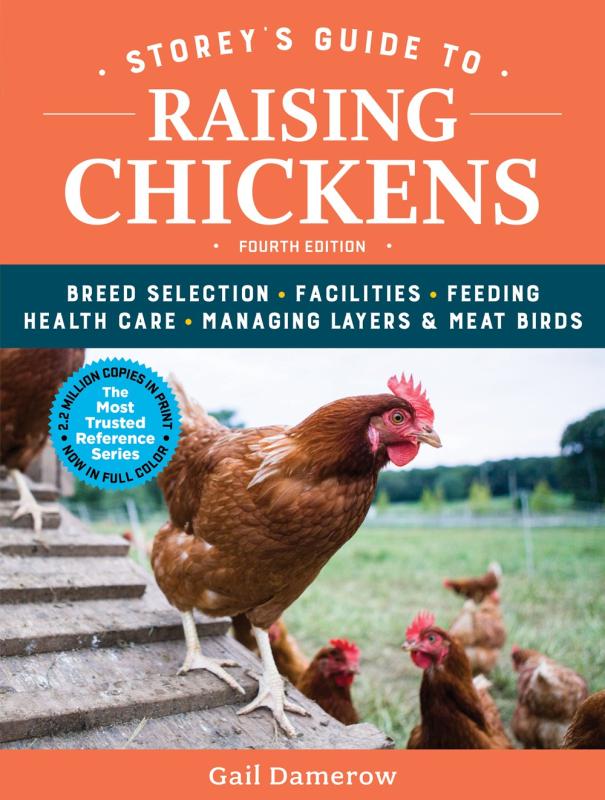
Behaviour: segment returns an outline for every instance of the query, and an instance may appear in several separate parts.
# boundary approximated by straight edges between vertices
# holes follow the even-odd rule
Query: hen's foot
[[[29,487],[23,474],[18,469],[12,469],[10,473],[16,485],[17,490],[19,494],[18,505],[12,516],[12,521],[31,514],[33,531],[38,534],[42,532],[43,522],[43,509],[36,500]]]
[[[26,515],[31,515],[32,519],[32,525],[34,532],[39,534],[42,532],[43,522],[43,510],[33,497],[29,498],[24,498],[19,504],[12,516],[12,520],[18,519]]]
[[[177,674],[183,675],[193,670],[204,669],[210,672],[225,682],[231,687],[243,695],[245,691],[241,686],[230,674],[223,669],[224,666],[233,667],[238,666],[236,662],[230,660],[214,659],[204,656],[199,652],[188,652],[184,662]]]
[[[288,737],[294,737],[297,732],[286,716],[285,711],[305,716],[310,716],[308,711],[286,697],[282,677],[277,673],[264,673],[260,676],[258,693],[253,701],[237,712],[238,715],[246,714],[261,707],[267,707],[272,713],[274,718],[280,727]]]

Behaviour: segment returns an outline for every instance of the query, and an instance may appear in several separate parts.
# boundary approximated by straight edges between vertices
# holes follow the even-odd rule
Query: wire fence
[[[519,532],[524,550],[525,572],[530,579],[535,573],[534,542],[534,530],[555,529],[582,529],[605,528],[605,509],[600,505],[585,504],[580,510],[572,509],[549,513],[532,511],[527,494],[520,494],[518,507],[480,513],[467,506],[444,506],[440,511],[424,511],[401,504],[381,508],[375,505],[371,507],[365,522],[366,526],[378,528],[391,528],[404,534],[406,530],[416,528],[430,530],[456,529],[475,530],[479,533],[491,530],[511,529]],[[71,510],[87,525],[101,532],[124,534],[128,531],[128,538],[132,543],[136,560],[143,565],[147,565],[149,541],[168,518],[166,509],[139,504],[129,497],[108,508],[93,508],[81,502],[70,502]]]
[[[545,512],[536,512],[531,509],[526,497],[522,496],[519,508],[476,511],[461,505],[451,506],[445,505],[440,510],[424,510],[415,505],[393,504],[384,509],[372,505],[366,519],[366,525],[387,527],[450,528],[517,528],[527,526],[545,528],[570,527],[574,528],[605,527],[605,506],[586,503],[577,508]],[[99,508],[80,502],[72,501],[68,503],[70,510],[86,524],[96,527],[102,525],[112,529],[123,527],[127,531],[168,517],[167,509],[155,505],[142,504],[130,498],[123,500],[116,498],[116,504],[107,507]]]
[[[601,509],[590,511],[569,511],[553,513],[544,513],[516,511],[510,511],[494,513],[473,513],[467,510],[432,512],[409,512],[401,513],[389,510],[379,512],[372,508],[366,520],[366,524],[375,526],[390,527],[405,526],[423,528],[516,528],[526,526],[529,520],[531,527],[550,528],[573,527],[571,528],[605,527],[605,512]]]

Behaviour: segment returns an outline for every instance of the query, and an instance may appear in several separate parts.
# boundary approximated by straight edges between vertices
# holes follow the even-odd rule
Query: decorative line
[[[469,116],[562,116],[563,112],[469,112]]]
[[[42,116],[135,116],[136,112],[43,112]]]

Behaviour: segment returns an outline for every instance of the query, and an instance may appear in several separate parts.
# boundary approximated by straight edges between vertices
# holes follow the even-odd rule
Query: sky
[[[135,349],[113,350],[88,349],[87,361],[118,356],[140,361],[166,377],[173,371],[189,393],[209,411],[227,408],[235,409],[246,426],[297,423],[320,406],[341,397],[385,392],[387,379],[395,373],[412,373],[426,388],[435,413],[435,427],[443,442],[442,450],[423,445],[413,465],[419,467],[478,463],[502,458],[558,454],[561,435],[566,425],[605,405],[605,350],[487,349],[483,350],[371,349]]]

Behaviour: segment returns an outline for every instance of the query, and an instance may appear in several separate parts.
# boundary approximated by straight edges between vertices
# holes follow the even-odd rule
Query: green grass
[[[503,566],[502,605],[509,637],[497,668],[492,674],[493,694],[507,725],[511,720],[516,694],[516,683],[508,655],[512,643],[540,650],[578,671],[588,680],[591,691],[605,688],[605,529],[553,529],[534,530],[535,576],[530,579],[525,572],[523,541],[519,530],[401,530],[365,527],[332,559],[314,583],[285,614],[287,625],[309,655],[331,638],[346,636],[356,641],[362,650],[362,671],[354,686],[354,698],[363,720],[373,722],[393,737],[397,746],[404,747],[411,729],[418,719],[418,691],[421,673],[400,648],[406,627],[418,610],[425,608],[434,612],[440,625],[449,626],[461,606],[461,600],[442,587],[442,578],[483,573],[489,561],[497,559]]]
[[[516,699],[516,682],[508,654],[513,643],[538,649],[580,672],[587,679],[591,692],[605,687],[605,528],[562,528],[533,530],[535,573],[532,578],[527,577],[521,529],[414,529],[365,526],[335,555],[316,580],[285,614],[286,623],[309,657],[332,637],[348,637],[359,645],[362,653],[361,672],[353,687],[354,699],[363,720],[372,722],[390,735],[399,747],[405,747],[410,730],[418,722],[418,695],[421,673],[400,648],[406,628],[418,610],[425,608],[435,613],[438,624],[448,628],[461,608],[462,600],[443,588],[442,578],[482,574],[490,561],[498,560],[505,571],[500,595],[509,637],[498,666],[491,675],[492,693],[508,726]],[[164,514],[145,521],[145,534],[151,539],[165,520]],[[97,530],[117,533],[116,526],[106,522],[94,525]]]
[[[385,510],[392,514],[401,515],[422,513],[424,509],[420,501],[410,501],[406,502],[391,503]],[[514,503],[509,495],[490,498],[486,513],[492,514],[507,513],[514,509]],[[573,495],[557,492],[553,492],[550,498],[553,513],[573,510],[574,500]],[[444,502],[441,507],[431,511],[431,513],[448,512],[464,512],[470,509],[468,499],[461,500],[449,500]]]

